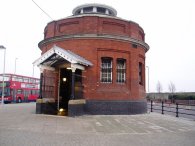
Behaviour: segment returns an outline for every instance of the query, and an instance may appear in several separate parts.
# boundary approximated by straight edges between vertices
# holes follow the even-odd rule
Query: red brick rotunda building
[[[73,11],[73,15],[56,21],[49,22],[45,28],[44,33],[44,38],[38,45],[42,52],[42,56],[33,63],[41,68],[41,80],[40,99],[37,100],[37,113],[54,113],[61,108],[68,110],[70,114],[76,114],[84,112],[91,114],[136,114],[145,113],[147,110],[147,106],[145,98],[145,53],[149,50],[149,46],[146,44],[144,39],[145,35],[144,31],[137,23],[117,17],[117,11],[113,8],[109,6],[100,4],[87,4],[76,7]]]

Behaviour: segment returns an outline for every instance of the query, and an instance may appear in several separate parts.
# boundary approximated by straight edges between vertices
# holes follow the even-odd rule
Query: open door
[[[60,84],[59,93],[60,99],[59,104],[59,108],[64,108],[62,109],[68,110],[68,103],[71,98],[72,98],[72,82],[74,82],[74,99],[81,99],[83,98],[83,94],[82,77],[82,71],[78,69],[75,72],[74,76],[74,81],[72,81],[72,71],[68,69],[64,68],[63,68],[61,69],[60,70]]]
[[[59,96],[60,96],[59,107],[64,109],[68,110],[68,101],[70,100],[71,96],[71,85],[72,83],[71,78],[72,74],[71,70],[65,69],[67,68],[62,68],[60,71],[60,81]]]

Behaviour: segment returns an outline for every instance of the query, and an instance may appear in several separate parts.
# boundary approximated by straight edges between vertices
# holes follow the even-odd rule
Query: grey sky
[[[159,80],[163,87],[163,91],[168,91],[168,85],[171,80],[176,85],[176,91],[195,91],[195,49],[194,45],[195,39],[195,0],[128,0],[73,0],[69,1],[63,0],[34,0],[42,8],[55,20],[57,20],[72,15],[72,10],[77,6],[86,3],[98,3],[110,5],[116,9],[119,17],[137,22],[144,30],[146,34],[146,43],[150,45],[150,49],[146,54],[146,65],[149,66],[150,72],[150,91],[156,91],[156,85]],[[0,1],[1,10],[0,8],[0,16],[1,20],[0,25],[0,45],[4,45],[7,49],[6,54],[6,73],[13,73],[14,71],[15,58],[19,58],[16,61],[16,73],[29,76],[32,76],[33,72],[33,67],[32,62],[39,57],[41,52],[36,44],[43,39],[43,33],[45,25],[52,20],[44,14],[31,0],[20,0],[14,1],[12,0]],[[0,74],[3,70],[3,51],[0,49]],[[36,66],[34,72],[35,77],[39,77],[39,70]]]

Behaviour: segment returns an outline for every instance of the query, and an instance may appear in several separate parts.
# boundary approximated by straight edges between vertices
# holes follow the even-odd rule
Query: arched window
[[[116,67],[117,71],[117,83],[125,83],[126,79],[126,60],[124,59],[119,59],[118,57],[117,62],[117,69]]]
[[[112,81],[112,58],[108,57],[102,57],[101,60],[101,71],[100,76],[102,84],[103,83],[111,83]]]

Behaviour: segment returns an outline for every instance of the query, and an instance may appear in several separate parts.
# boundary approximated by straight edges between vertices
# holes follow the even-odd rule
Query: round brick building
[[[73,11],[73,15],[65,18],[48,23],[44,31],[44,39],[38,44],[42,52],[42,56],[33,63],[37,65],[41,68],[41,95],[42,103],[45,103],[45,101],[52,102],[59,108],[64,108],[68,110],[72,109],[73,99],[76,101],[82,100],[83,107],[85,112],[93,114],[131,114],[146,113],[147,107],[145,96],[145,53],[148,51],[149,47],[145,42],[145,35],[144,31],[137,23],[117,17],[117,11],[113,8],[109,6],[98,4],[87,4],[76,7]],[[81,109],[77,107],[76,113]],[[45,110],[49,110],[49,107],[45,107]]]

